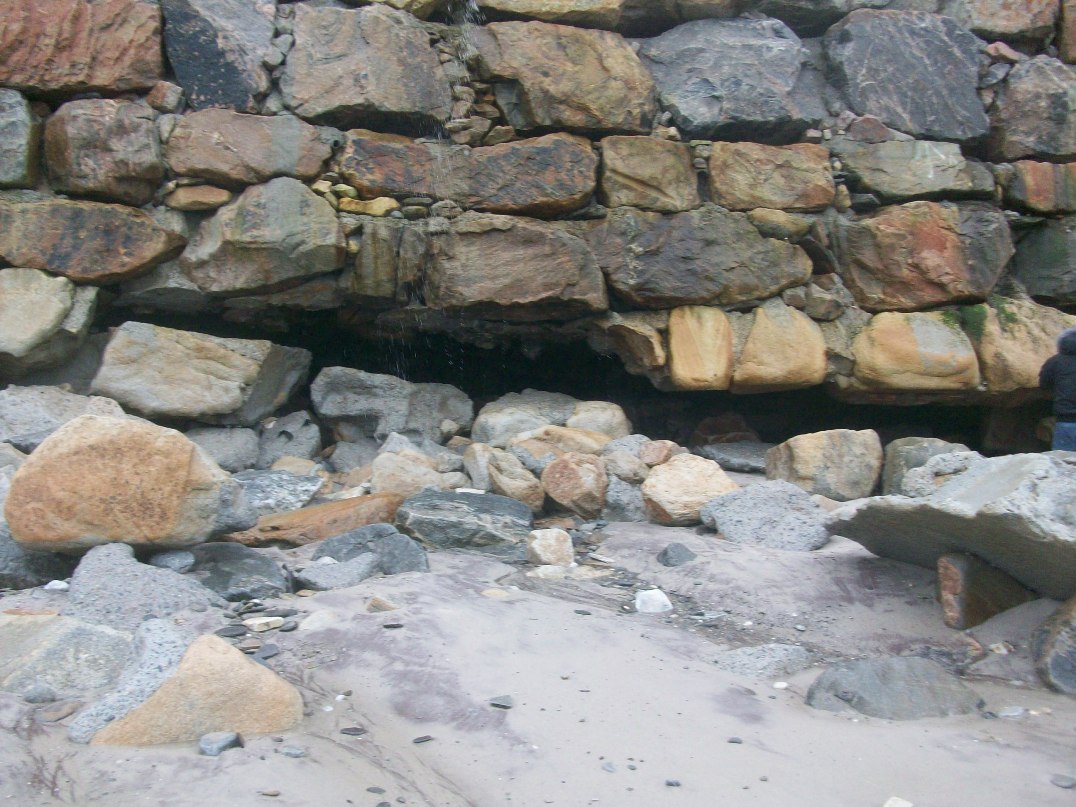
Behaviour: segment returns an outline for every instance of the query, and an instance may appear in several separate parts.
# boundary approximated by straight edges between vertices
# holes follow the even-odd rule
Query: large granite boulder
[[[766,478],[787,481],[813,494],[819,494],[841,502],[870,495],[878,480],[882,469],[883,453],[879,436],[872,430],[856,431],[845,429],[827,431],[798,435],[770,449],[766,457]]]
[[[1056,162],[1076,159],[1076,68],[1043,55],[1015,65],[1002,86],[992,110],[990,144],[994,159],[1005,161],[1027,157],[1040,158]]]
[[[531,509],[521,502],[500,495],[454,492],[426,491],[404,501],[397,510],[395,524],[400,531],[429,546],[440,548],[478,548],[509,544],[524,544],[533,527],[533,517]]]
[[[35,269],[9,268],[0,270],[0,378],[21,376],[33,370],[60,365],[73,356],[85,339],[95,313],[98,291],[96,287],[76,286],[66,278],[54,277]]]
[[[779,143],[794,142],[803,132],[825,115],[820,103],[803,81],[805,55],[799,38],[786,26],[775,19],[717,19],[689,22],[642,43],[640,55],[653,74],[662,105],[671,112],[678,129],[694,138],[729,140],[748,139]]]
[[[164,176],[155,112],[146,104],[106,99],[83,99],[69,102],[60,107],[46,122],[44,140],[46,165],[51,186],[60,193],[101,198],[138,206],[149,203]]]
[[[223,109],[207,109],[182,117],[169,137],[166,152],[168,164],[176,174],[204,179],[227,187],[263,183],[275,177],[286,176],[304,180],[316,179],[324,162],[333,153],[330,144],[324,141],[316,128],[291,115],[264,116],[246,115]]]
[[[613,134],[647,133],[657,108],[653,79],[630,45],[617,34],[538,22],[505,22],[489,24],[473,31],[473,44],[479,55],[479,72],[483,79],[493,82],[498,102],[509,123],[520,131],[556,127],[578,132]]]
[[[266,65],[274,32],[275,1],[271,0],[160,0],[165,21],[164,40],[169,60],[190,105],[195,109],[222,107],[251,112],[257,111],[259,100],[270,91],[270,76]]]
[[[823,210],[834,201],[835,189],[827,148],[811,144],[796,144],[788,146],[770,146],[753,143],[713,143],[709,165],[711,197],[715,203],[731,210],[748,210],[759,208],[799,211]]]
[[[445,420],[453,422],[451,433],[470,426],[474,418],[472,401],[460,390],[447,384],[413,383],[390,375],[376,374],[346,367],[329,367],[322,370],[311,385],[310,394],[316,413],[330,426],[339,440],[354,441],[370,436],[384,441],[392,432],[408,437],[427,438],[438,442],[445,438]]]
[[[589,231],[587,238],[614,294],[631,305],[647,308],[670,308],[682,305],[731,304],[768,298],[791,286],[800,285],[810,278],[812,267],[806,253],[799,246],[761,236],[743,213],[734,213],[708,203],[696,210],[667,216],[628,208],[613,209],[605,222]]]
[[[402,137],[357,130],[349,133],[336,162],[338,173],[366,199],[382,196],[428,195],[440,199],[451,199],[465,208],[497,213],[550,217],[569,212],[585,205],[595,190],[597,158],[587,140],[562,133],[480,148],[414,142]]]
[[[838,155],[854,187],[862,192],[875,194],[884,201],[893,202],[921,198],[959,198],[964,197],[991,198],[995,185],[993,175],[985,165],[964,158],[959,145],[952,143],[916,140],[894,140],[868,144],[851,140],[835,140],[831,145],[832,150]]]
[[[701,200],[698,189],[698,181],[689,147],[685,144],[648,137],[612,136],[601,140],[602,167],[600,185],[600,197],[603,204],[611,207],[628,206],[668,213],[686,211],[699,206]]]
[[[67,94],[95,91],[112,93],[151,88],[164,73],[161,46],[161,16],[158,4],[144,0],[38,0],[30,4],[11,0],[3,5],[4,24],[0,28],[0,85],[34,93]]]
[[[41,120],[31,109],[29,101],[19,92],[9,89],[0,89],[0,188],[33,188],[36,184],[39,170]]]
[[[0,256],[10,265],[44,270],[67,277],[79,283],[106,284],[133,277],[174,256],[186,242],[183,236],[158,224],[147,212],[120,205],[70,200],[40,195],[24,191],[0,193]]]
[[[573,319],[580,316],[602,312],[608,308],[606,287],[600,270],[584,240],[563,229],[539,220],[468,212],[452,221],[451,228],[431,238],[431,258],[424,285],[425,301],[429,307],[481,317],[521,321]]]
[[[867,388],[910,391],[975,390],[981,381],[977,356],[968,338],[961,329],[959,319],[946,313],[930,312],[903,313],[883,312],[873,317],[869,323],[853,340],[852,349],[855,360],[853,381]]]
[[[835,82],[856,114],[875,116],[889,126],[916,137],[960,141],[973,141],[987,135],[989,122],[978,94],[980,40],[952,19],[920,12],[880,11],[861,9],[853,12],[829,29],[825,37],[826,53]]]
[[[180,433],[139,420],[83,415],[65,424],[42,443],[22,465],[13,478],[4,511],[13,538],[26,548],[47,551],[79,551],[103,543],[118,542],[158,547],[178,547],[201,543],[217,532],[248,526],[253,519],[238,485],[203,452]]]
[[[603,458],[591,454],[569,451],[550,462],[541,473],[541,485],[546,494],[557,503],[585,519],[598,517],[605,505],[608,477]]]
[[[263,185],[252,186],[201,224],[181,258],[182,271],[204,292],[229,296],[276,291],[294,285],[309,277],[334,271],[342,263],[344,248],[343,237],[333,208],[296,178],[279,177]]]
[[[1023,236],[1018,243],[1012,265],[1012,274],[1036,300],[1055,305],[1066,305],[1076,302],[1076,276],[1071,269],[1076,263],[1076,216],[1068,216],[1063,218],[1047,220]]]
[[[293,24],[295,44],[286,61],[280,83],[285,104],[300,117],[345,128],[360,126],[404,128],[426,127],[448,120],[452,100],[449,82],[422,25],[413,16],[378,4],[356,10],[297,4]]]
[[[960,552],[976,555],[1042,595],[1063,600],[1076,594],[1076,468],[1065,453],[1023,454],[986,458],[973,453],[939,455],[905,476],[905,490],[926,489],[928,494],[916,497],[888,496],[872,498],[834,511],[828,525],[829,533],[856,540],[875,554],[933,569],[942,554]],[[913,476],[920,484],[909,488]]]
[[[108,398],[81,395],[65,391],[59,387],[41,386],[19,386],[11,385],[0,392],[0,442],[5,442],[27,453],[32,452],[44,440],[67,422],[83,415],[94,415],[113,418],[124,418],[125,414],[119,404]]]
[[[861,307],[869,311],[915,310],[948,303],[982,301],[990,294],[1013,253],[1012,237],[1005,217],[1000,209],[984,203],[939,203],[922,201],[887,207],[857,220],[838,218],[832,231],[842,279]]]
[[[728,477],[716,462],[699,456],[684,453],[675,455],[662,464],[654,466],[640,487],[646,512],[651,521],[666,526],[691,526],[701,522],[700,512],[703,506],[714,499],[737,490],[739,486]]]
[[[280,346],[264,340],[228,339],[130,321],[114,329],[91,387],[94,393],[113,398],[132,410],[150,417],[183,418],[225,425],[252,425],[284,404],[305,379],[312,355],[304,349]]]

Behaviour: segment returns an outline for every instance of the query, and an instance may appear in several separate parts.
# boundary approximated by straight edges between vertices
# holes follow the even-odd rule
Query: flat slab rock
[[[492,494],[481,494],[426,491],[403,502],[397,511],[396,524],[401,531],[430,545],[441,548],[454,547],[477,548],[500,544],[519,544],[525,541],[533,526],[533,516],[529,507],[513,499]]]
[[[814,708],[835,711],[850,709],[874,717],[896,720],[908,720],[932,717],[943,717],[974,712],[983,703],[978,694],[947,672],[935,662],[917,656],[859,660],[836,665],[826,670],[812,685],[807,694],[807,703]]]

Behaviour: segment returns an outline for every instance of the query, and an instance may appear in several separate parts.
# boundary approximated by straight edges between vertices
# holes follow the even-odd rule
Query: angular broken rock
[[[296,583],[303,588],[319,591],[350,587],[356,585],[378,573],[379,569],[378,557],[372,553],[367,553],[342,562],[328,563],[313,563],[295,573]]]
[[[767,451],[766,464],[766,478],[785,480],[811,493],[842,501],[868,496],[875,487],[881,472],[883,456],[881,444],[877,433],[872,430],[860,430],[837,429],[795,436]]]
[[[380,4],[353,10],[303,4],[296,7],[294,22],[295,44],[286,61],[280,85],[285,105],[304,119],[346,128],[383,122],[393,129],[444,123],[451,112],[450,84],[424,29],[415,17]]]
[[[1062,453],[1024,454],[986,458],[973,453],[938,455],[905,476],[905,491],[915,477],[931,492],[911,499],[903,496],[876,497],[833,511],[827,526],[830,534],[851,538],[876,554],[933,569],[941,555],[958,551],[976,555],[1041,595],[1064,600],[1076,594],[1076,467]]]
[[[600,456],[570,451],[550,462],[542,472],[541,477],[542,487],[550,498],[585,519],[597,518],[604,506],[608,480],[604,461]]]
[[[915,656],[857,660],[831,666],[813,683],[806,696],[807,705],[832,712],[850,709],[874,717],[896,720],[908,720],[974,713],[982,704],[982,699],[972,690],[933,661]]]
[[[647,513],[653,522],[667,526],[689,526],[700,523],[700,509],[708,502],[715,498],[738,489],[738,485],[728,478],[717,463],[691,454],[678,454],[663,463],[652,468],[641,489]]]
[[[341,265],[344,252],[343,236],[332,207],[298,180],[288,177],[278,177],[263,185],[252,186],[201,224],[179,261],[184,273],[205,293],[226,296],[272,292],[295,286],[305,279],[334,271]]]
[[[491,23],[473,30],[473,43],[478,53],[481,77],[493,83],[498,102],[510,124],[518,130],[555,127],[574,131],[612,134],[647,133],[657,109],[653,79],[628,42],[615,33],[532,22]]]
[[[1043,681],[1056,690],[1071,695],[1076,693],[1076,598],[1072,598],[1061,605],[1057,610],[1036,632],[1032,638],[1031,649],[1036,669]]]
[[[147,212],[120,205],[70,200],[27,192],[14,191],[0,194],[0,256],[11,265],[45,270],[81,283],[105,284],[120,281],[137,275],[177,254],[185,242],[184,237],[159,225]]]
[[[520,502],[499,495],[430,491],[425,491],[403,502],[396,513],[396,526],[401,531],[430,546],[441,548],[459,547],[464,548],[524,543],[533,526],[533,516],[530,508]]]
[[[700,517],[703,524],[718,532],[725,539],[733,543],[793,551],[811,551],[823,546],[830,540],[825,525],[825,513],[812,499],[810,494],[798,487],[782,480],[770,480],[742,488],[713,499],[701,508]]]
[[[231,602],[274,597],[290,590],[289,580],[279,564],[269,556],[254,549],[235,543],[212,542],[193,547],[189,550],[195,558],[195,565],[186,575]]]
[[[325,481],[317,475],[301,476],[282,470],[252,470],[235,473],[232,478],[243,487],[247,501],[259,517],[272,514],[293,511],[306,506],[320,489]]]
[[[149,417],[188,418],[210,423],[251,426],[284,404],[305,378],[312,355],[304,349],[280,346],[264,340],[230,339],[171,329],[138,322],[127,322],[113,331],[91,389]]]
[[[527,558],[528,562],[539,565],[571,566],[575,561],[575,553],[571,537],[565,530],[552,528],[532,531],[527,537]]]
[[[196,177],[231,188],[240,185],[264,183],[275,177],[285,176],[303,180],[316,179],[324,161],[333,153],[330,145],[322,140],[316,128],[291,115],[263,116],[242,114],[224,109],[206,109],[182,117],[167,142],[166,159],[176,175]]]
[[[902,483],[908,471],[922,466],[932,457],[941,454],[970,451],[964,444],[951,443],[937,438],[919,437],[908,437],[895,439],[885,446],[881,491],[883,495],[898,494],[904,493]]]
[[[685,211],[697,207],[701,202],[696,171],[692,163],[692,153],[686,144],[645,137],[612,136],[601,140],[602,165],[600,187],[601,202],[609,207],[628,206],[669,213]]]
[[[249,526],[253,517],[237,484],[192,442],[178,432],[138,420],[83,415],[68,422],[45,440],[15,474],[4,510],[13,537],[26,548],[50,551],[80,551],[99,544],[117,541],[157,547],[181,547],[201,543],[217,532]]]
[[[158,5],[140,0],[101,0],[91,3],[84,0],[36,0],[32,3],[5,3],[3,24],[0,32],[0,85],[36,93],[72,93],[99,91],[112,93],[151,88],[162,75],[161,16]]]
[[[258,446],[258,438],[254,429],[244,428],[210,427],[196,427],[185,431],[186,436],[210,455],[224,470],[234,474],[252,468],[257,460]]]
[[[1058,162],[1076,159],[1076,68],[1046,56],[1038,56],[1015,66],[1002,86],[992,110],[990,144],[995,160],[1008,161],[1028,157]]]
[[[833,202],[835,189],[827,148],[811,144],[798,144],[777,147],[751,143],[713,143],[709,165],[711,194],[714,202],[731,210],[748,210],[759,208],[799,211],[823,210]]]
[[[954,553],[941,556],[938,560],[938,598],[942,607],[944,622],[949,627],[960,630],[974,627],[1002,612],[1034,599],[1037,596],[1007,574],[991,566],[973,555]]]
[[[0,272],[0,373],[11,378],[18,378],[34,371],[62,365],[78,352],[86,338],[95,315],[98,299],[98,288],[89,286],[76,286],[65,278],[54,277],[35,269],[8,268]]]
[[[19,92],[9,89],[0,89],[0,188],[33,188],[37,183],[40,154],[41,119],[32,111],[29,101]]]
[[[205,634],[190,643],[175,641],[165,649],[143,646],[143,653],[125,672],[120,689],[80,714],[71,727],[71,739],[96,745],[149,745],[195,741],[209,732],[234,731],[248,736],[288,730],[302,718],[302,696],[292,685],[267,668],[251,660],[219,637]]]
[[[113,418],[124,418],[125,414],[119,404],[109,398],[77,395],[57,387],[37,386],[20,387],[11,385],[0,392],[0,442],[8,443],[27,453],[32,452],[44,440],[64,424],[82,415],[96,415]]]
[[[983,137],[989,129],[989,122],[978,94],[980,40],[950,18],[916,11],[901,12],[860,9],[853,12],[829,29],[825,37],[826,54],[836,85],[845,95],[853,111],[860,115],[872,115],[891,127],[916,137],[968,141]]]
[[[995,182],[990,170],[983,164],[965,159],[958,145],[953,143],[915,140],[866,143],[841,139],[832,146],[858,190],[876,194],[885,201],[903,201],[916,198],[958,198],[965,197],[988,198],[993,194]]]
[[[473,402],[460,390],[447,384],[413,383],[394,376],[370,373],[346,367],[327,367],[320,372],[311,385],[311,397],[316,413],[332,427],[338,439],[349,441],[372,436],[382,441],[394,432],[409,437],[423,437],[438,441],[441,437],[441,425],[446,418],[466,428],[473,422]]]

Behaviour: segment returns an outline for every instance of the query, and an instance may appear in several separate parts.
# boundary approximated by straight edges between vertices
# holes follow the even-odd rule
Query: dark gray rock
[[[164,43],[168,57],[189,104],[195,109],[222,107],[248,112],[258,111],[260,99],[270,91],[270,76],[263,62],[269,55],[274,31],[275,3],[267,0],[161,0],[164,23]]]
[[[438,442],[442,436],[442,423],[449,419],[462,428],[468,428],[474,419],[473,402],[460,390],[447,384],[421,383],[415,384],[390,375],[376,374],[345,367],[330,367],[322,370],[311,386],[311,396],[316,413],[330,424],[339,439],[347,441],[368,437],[384,440],[394,431],[408,438],[427,438]]]
[[[674,542],[668,545],[658,553],[657,558],[658,562],[667,567],[675,567],[683,565],[696,559],[697,555],[681,543]]]
[[[904,489],[918,497],[880,496],[847,505],[829,514],[827,531],[856,541],[875,554],[934,569],[940,556],[950,553],[967,553],[977,556],[1041,595],[1063,600],[1076,595],[1076,461],[1070,453],[1021,454],[986,458],[972,452],[937,455],[904,476]]]
[[[0,588],[23,589],[44,585],[52,580],[65,579],[71,575],[77,563],[75,558],[54,553],[32,552],[24,549],[14,541],[5,522],[0,518]]]
[[[379,451],[379,444],[374,438],[360,438],[350,442],[342,441],[335,444],[333,452],[328,461],[334,472],[343,473],[371,464]]]
[[[242,736],[236,732],[226,731],[207,733],[200,737],[198,742],[199,754],[207,756],[218,756],[228,749],[245,746]]]
[[[283,470],[268,470],[266,471],[244,471],[236,474],[232,477],[243,488],[247,501],[259,517],[266,515],[300,509],[310,501],[321,487],[324,481],[318,476],[299,476]]]
[[[291,456],[306,459],[313,459],[317,457],[322,448],[320,427],[308,412],[297,411],[275,419],[261,430],[257,460],[257,469],[268,469],[279,459],[284,456]]]
[[[62,610],[63,615],[121,630],[131,631],[148,618],[165,618],[184,610],[205,611],[208,607],[223,604],[214,592],[197,582],[167,569],[156,568],[135,560],[132,548],[124,544],[106,544],[91,549],[81,560],[72,577],[66,603]]]
[[[651,438],[642,434],[630,434],[630,435],[612,440],[603,447],[602,454],[607,455],[619,451],[624,451],[638,458],[640,449],[642,445],[651,441]]]
[[[756,0],[751,7],[757,12],[780,20],[802,36],[815,36],[824,33],[826,29],[851,11],[861,8],[887,8],[893,0]]]
[[[1076,302],[1076,273],[1071,270],[1076,264],[1076,215],[1058,219],[1048,220],[1025,235],[1017,244],[1012,266],[1012,274],[1036,300],[1057,305],[1070,305]]]
[[[750,139],[764,142],[787,143],[796,141],[803,131],[817,123],[823,112],[817,99],[805,101],[798,90],[804,66],[804,53],[799,38],[779,20],[739,18],[689,22],[642,43],[639,54],[654,76],[662,106],[671,111],[677,127],[690,137],[723,140]]]
[[[160,687],[173,674],[194,636],[165,619],[151,619],[137,625],[134,640],[134,650],[131,659],[124,668],[114,690],[103,698],[79,712],[70,725],[69,738],[76,743],[88,743],[98,731],[110,722],[122,717],[140,705]]]
[[[875,116],[889,126],[912,136],[944,140],[973,141],[986,136],[990,124],[977,91],[979,78],[979,53],[984,43],[951,19],[921,12],[892,12],[861,9],[853,12],[829,29],[824,39],[832,79],[845,96],[852,110],[858,114]]]
[[[188,575],[227,600],[236,601],[277,596],[290,589],[289,582],[280,565],[267,555],[255,549],[236,543],[205,543],[190,549],[197,562]]]
[[[771,643],[758,646],[739,648],[722,652],[714,660],[714,664],[720,669],[740,675],[758,679],[770,679],[785,675],[793,674],[807,668],[811,662],[811,655],[803,646],[778,643]]]
[[[825,514],[806,491],[784,480],[770,480],[739,489],[713,499],[702,507],[700,514],[703,524],[717,531],[727,540],[734,543],[794,551],[810,551],[824,546],[830,540],[825,524]]]
[[[981,698],[972,690],[933,661],[915,657],[896,657],[845,662],[829,668],[811,685],[805,701],[812,707],[829,711],[851,709],[873,717],[897,720],[905,720],[966,714],[976,711],[982,704]]]
[[[297,585],[303,588],[314,590],[329,590],[354,586],[378,573],[379,559],[374,553],[368,553],[343,562],[314,563],[295,573]]]
[[[1053,689],[1071,695],[1076,694],[1076,598],[1072,598],[1060,606],[1057,611],[1034,633],[1031,644],[1031,651],[1036,670],[1043,681]]]
[[[373,524],[324,540],[311,556],[314,561],[327,556],[341,563],[372,553],[377,559],[377,570],[382,574],[388,575],[411,571],[429,571],[429,566],[425,550],[416,541],[400,533],[392,524]]]
[[[17,91],[9,89],[0,89],[0,188],[33,188],[37,180],[41,130],[41,121],[31,110],[28,100]]]
[[[179,574],[183,574],[193,569],[198,560],[193,553],[187,550],[170,550],[152,555],[148,560],[149,565],[170,570]]]
[[[206,427],[195,427],[184,433],[190,440],[201,447],[222,468],[231,473],[243,471],[253,467],[257,461],[259,443],[257,434],[252,429],[244,428]]]
[[[605,501],[601,515],[602,519],[611,522],[631,522],[644,523],[649,520],[640,486],[623,480],[614,475],[609,475]]]
[[[699,446],[692,449],[692,453],[717,462],[723,470],[746,473],[764,473],[766,468],[766,453],[774,444],[750,441],[745,442],[717,443]]]
[[[1001,88],[991,114],[990,146],[994,158],[1000,161],[1009,161],[1028,157],[1060,162],[1076,159],[1076,68],[1044,55],[1015,65]]]
[[[522,544],[533,527],[533,514],[528,506],[513,499],[493,494],[479,494],[431,491],[425,491],[401,503],[397,512],[396,525],[401,531],[428,545],[438,547],[478,548],[503,544]]]
[[[394,525],[386,523],[377,523],[368,525],[321,541],[311,556],[314,561],[324,557],[329,557],[339,562],[349,560],[360,555],[372,552],[371,546],[376,540],[386,537],[400,534]]]
[[[917,437],[909,437],[896,439],[885,446],[884,463],[882,477],[882,495],[906,493],[902,488],[903,478],[908,471],[922,466],[933,456],[955,452],[968,452],[968,448],[962,444],[954,444],[937,438]]]
[[[46,684],[39,682],[35,682],[22,692],[22,698],[24,702],[32,704],[42,704],[55,702],[58,698],[57,694],[53,688]]]

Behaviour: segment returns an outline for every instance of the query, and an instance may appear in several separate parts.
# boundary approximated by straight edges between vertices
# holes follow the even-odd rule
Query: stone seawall
[[[0,382],[30,383],[36,371],[70,363],[103,321],[173,314],[261,326],[287,344],[287,325],[313,312],[337,311],[340,323],[365,335],[435,330],[481,346],[500,340],[584,340],[664,390],[774,391],[820,385],[852,401],[1013,404],[1035,394],[1036,375],[1076,301],[1076,5],[1072,0],[658,0],[479,0],[470,7],[430,0],[355,3],[180,0],[0,0],[0,265]],[[94,375],[92,349],[70,373]]]

